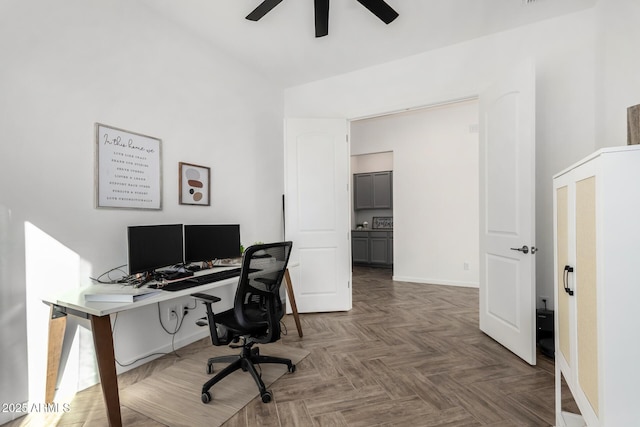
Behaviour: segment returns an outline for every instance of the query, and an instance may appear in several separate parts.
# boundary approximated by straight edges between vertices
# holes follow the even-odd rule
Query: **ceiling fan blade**
[[[322,37],[328,35],[329,15],[329,0],[314,0],[315,18],[315,37]]]
[[[281,0],[264,0],[261,4],[256,7],[250,14],[246,16],[247,20],[257,21],[260,19],[280,3],[283,1]]]
[[[356,0],[360,3],[380,19],[387,24],[391,23],[394,20],[400,15],[383,0]]]

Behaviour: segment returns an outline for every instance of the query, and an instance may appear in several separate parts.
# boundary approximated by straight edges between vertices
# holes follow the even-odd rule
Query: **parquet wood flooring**
[[[549,426],[554,424],[554,369],[552,360],[538,354],[538,366],[530,366],[478,330],[478,289],[395,282],[391,281],[391,270],[357,267],[353,273],[353,308],[350,312],[300,314],[304,337],[298,338],[293,318],[287,315],[284,320],[289,333],[280,340],[285,345],[309,350],[311,354],[298,364],[296,374],[283,376],[271,386],[275,400],[264,405],[259,398],[253,400],[223,425],[229,427],[278,426],[382,426],[487,426],[496,427]],[[120,376],[121,388],[174,363],[169,355]],[[104,418],[99,387],[79,393],[79,402],[86,401],[87,411],[82,413],[84,420],[100,420]],[[156,427],[160,424],[123,407],[124,425]],[[180,350],[182,352],[197,351],[208,344],[204,339]],[[75,417],[77,422],[51,425],[94,426]],[[74,411],[82,412],[81,403],[73,402]],[[9,426],[30,425],[25,423],[13,422]],[[93,398],[83,400],[82,394],[91,394]]]
[[[529,366],[478,330],[478,289],[392,282],[390,270],[356,268],[353,279],[353,308],[350,312],[302,315],[303,339],[292,333],[282,339],[288,346],[299,345],[312,351],[310,356],[302,362],[296,375],[283,378],[275,384],[276,405],[295,403],[297,408],[305,408],[298,425],[387,426],[549,426],[554,424],[554,373],[552,360],[540,355],[536,367]],[[243,416],[242,411],[236,416],[242,425]],[[293,323],[287,318],[287,324],[292,331]]]

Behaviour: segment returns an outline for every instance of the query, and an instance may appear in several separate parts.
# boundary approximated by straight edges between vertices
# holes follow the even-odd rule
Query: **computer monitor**
[[[146,273],[150,273],[157,269],[168,266],[183,263],[183,228],[182,224],[169,224],[163,225],[128,226],[128,262],[130,274]]]
[[[209,262],[218,259],[236,258],[241,256],[240,227],[237,223],[230,225],[184,225],[184,232],[185,264],[199,262]]]

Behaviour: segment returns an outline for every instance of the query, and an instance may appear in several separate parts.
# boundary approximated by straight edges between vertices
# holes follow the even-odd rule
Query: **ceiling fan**
[[[400,15],[383,0],[356,0],[360,3],[385,23],[389,24]],[[328,35],[329,5],[330,0],[314,0],[315,20],[315,37],[322,37]],[[257,21],[269,12],[283,0],[264,0],[261,4],[256,7],[250,14],[245,17],[249,20]]]

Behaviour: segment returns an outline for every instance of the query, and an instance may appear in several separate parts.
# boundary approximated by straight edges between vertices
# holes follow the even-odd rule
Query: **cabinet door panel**
[[[368,237],[352,237],[352,261],[355,263],[369,263],[369,241]]]
[[[597,417],[598,415],[598,346],[596,274],[596,241],[595,176],[576,182],[576,280],[577,328],[578,380],[580,387],[589,401]]]
[[[377,209],[388,209],[392,207],[392,189],[391,172],[373,173],[373,207]]]
[[[356,174],[354,177],[354,194],[355,200],[354,209],[368,209],[373,208],[373,176],[370,174]]]
[[[388,241],[386,237],[370,237],[370,262],[376,264],[387,264],[388,256]]]

